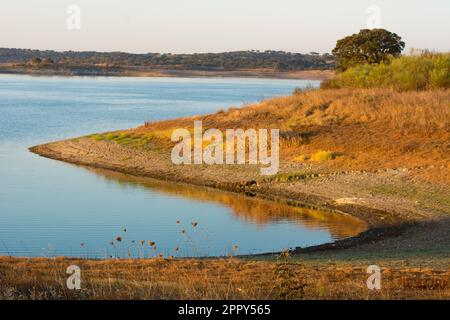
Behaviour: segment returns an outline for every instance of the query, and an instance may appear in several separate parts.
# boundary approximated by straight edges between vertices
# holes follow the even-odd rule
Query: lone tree
[[[337,67],[338,70],[343,71],[351,67],[361,64],[376,64],[389,61],[390,57],[399,57],[405,46],[405,44],[397,34],[388,31],[384,29],[363,29],[358,34],[354,34],[337,41],[336,46],[332,52],[336,59]]]

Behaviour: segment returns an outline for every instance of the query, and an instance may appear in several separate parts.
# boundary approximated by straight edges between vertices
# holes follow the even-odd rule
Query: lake
[[[52,257],[60,255],[97,258],[118,257],[150,257],[158,254],[180,256],[208,256],[272,252],[294,247],[320,244],[351,236],[363,230],[365,226],[356,219],[249,198],[244,196],[189,186],[139,178],[102,170],[93,170],[40,157],[28,151],[28,147],[46,142],[98,132],[134,127],[149,121],[209,113],[232,106],[236,107],[270,97],[289,94],[296,88],[319,85],[318,81],[220,78],[172,78],[42,77],[0,75],[0,255]]]

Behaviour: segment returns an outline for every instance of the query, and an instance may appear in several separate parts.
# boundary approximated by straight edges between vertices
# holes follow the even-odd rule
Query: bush
[[[388,63],[382,63],[377,65],[371,64],[359,65],[339,74],[334,78],[323,83],[321,88],[390,88],[399,91],[436,89],[450,87],[450,53],[432,54],[434,53],[425,52],[418,55],[404,56],[393,59]]]

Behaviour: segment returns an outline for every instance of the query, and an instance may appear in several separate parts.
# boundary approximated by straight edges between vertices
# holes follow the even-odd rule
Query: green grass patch
[[[279,173],[273,177],[272,176],[272,181],[281,182],[292,182],[306,179],[310,177],[311,176],[310,172],[309,174],[305,172],[289,172],[287,173]]]
[[[124,145],[133,147],[138,148],[144,148],[150,144],[156,137],[153,133],[141,134],[136,134],[128,132],[119,133],[115,132],[108,133],[100,133],[89,135],[88,138],[94,139],[97,141],[113,141],[120,145]]]

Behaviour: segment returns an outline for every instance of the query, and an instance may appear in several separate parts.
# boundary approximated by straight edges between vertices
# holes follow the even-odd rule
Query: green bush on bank
[[[423,53],[419,55],[404,56],[392,59],[389,63],[359,65],[336,75],[336,77],[327,81],[322,84],[322,88],[391,88],[400,91],[433,89],[450,87],[450,53]]]

